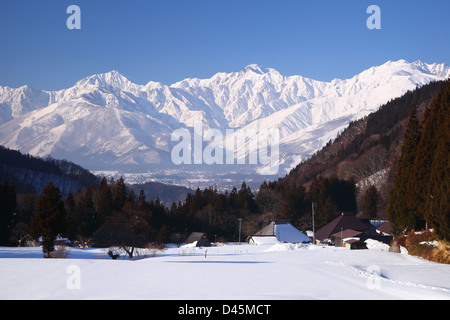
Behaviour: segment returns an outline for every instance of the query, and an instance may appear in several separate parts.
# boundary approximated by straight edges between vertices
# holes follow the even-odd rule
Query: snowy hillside
[[[218,128],[224,135],[226,129],[233,128],[237,133],[252,129],[255,134],[274,129],[280,132],[280,176],[319,149],[352,121],[360,118],[374,111],[382,104],[418,86],[450,76],[450,68],[444,64],[428,64],[418,61],[410,63],[404,59],[368,69],[350,79],[322,82],[298,76],[284,76],[274,69],[251,65],[238,72],[216,74],[209,79],[186,79],[169,86],[155,82],[140,85],[133,83],[116,71],[91,76],[77,82],[73,87],[58,91],[50,92],[24,86],[16,89],[0,86],[0,145],[38,156],[50,155],[55,158],[67,159],[92,170],[131,170],[135,167],[135,172],[155,171],[159,168],[180,170],[171,162],[170,154],[175,142],[170,141],[174,129],[185,128],[192,130],[195,121],[202,121],[204,128]],[[209,166],[210,171],[235,172],[234,166],[220,168]],[[258,172],[261,166],[250,167],[248,172]],[[192,177],[197,177],[196,171],[192,170]]]
[[[335,299],[363,300],[368,299],[450,299],[450,266],[435,263],[404,254],[392,253],[372,245],[370,250],[347,250],[342,248],[280,243],[273,245],[227,245],[204,248],[197,248],[189,246],[169,248],[153,257],[135,261],[110,259],[104,250],[95,248],[81,249],[72,248],[67,259],[43,259],[41,248],[12,248],[0,247],[0,299],[134,299],[177,300],[270,300]]]

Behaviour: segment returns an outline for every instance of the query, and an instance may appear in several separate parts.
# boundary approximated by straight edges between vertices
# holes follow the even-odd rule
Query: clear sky
[[[82,78],[115,69],[140,85],[155,80],[169,85],[188,77],[208,78],[218,72],[238,71],[252,63],[276,69],[285,75],[297,74],[319,80],[329,81],[335,78],[348,78],[374,65],[379,65],[389,60],[405,59],[409,61],[440,62],[450,63],[450,0],[407,1],[394,0],[175,0],[0,0],[0,85],[16,87],[26,84],[40,89],[55,90],[69,87]],[[81,10],[81,30],[69,30],[66,25],[68,5],[77,4]],[[365,26],[370,14],[366,13],[367,7],[374,4],[381,8],[381,30],[370,30]]]

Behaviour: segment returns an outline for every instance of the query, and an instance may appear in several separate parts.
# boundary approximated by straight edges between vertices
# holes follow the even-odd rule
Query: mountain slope
[[[450,68],[444,64],[428,64],[418,61],[411,63],[400,60],[366,70],[350,79],[322,82],[298,76],[284,76],[274,69],[251,65],[238,72],[228,73],[218,73],[209,79],[186,79],[169,86],[154,82],[141,85],[133,83],[116,71],[91,76],[79,81],[71,88],[52,92],[23,87],[15,89],[0,86],[0,144],[35,155],[69,159],[91,170],[117,169],[144,172],[149,170],[168,169],[191,170],[174,166],[170,158],[170,153],[175,143],[170,140],[174,129],[185,128],[192,130],[195,121],[201,121],[205,128],[216,128],[223,132],[232,127],[236,133],[252,130],[255,136],[266,130],[278,129],[280,134],[280,176],[319,149],[346,127],[349,122],[364,117],[384,103],[430,81],[442,80],[450,75]],[[231,167],[208,166],[206,170],[236,171]],[[246,173],[260,170],[262,165],[250,167]]]
[[[12,181],[15,187],[16,193],[33,193],[40,194],[47,184],[51,181],[60,189],[61,193],[65,196],[70,192],[74,193],[80,188],[93,186],[99,184],[99,178],[83,168],[71,162],[63,160],[44,159],[22,154],[18,151],[7,149],[0,145],[0,182],[7,182]]]
[[[309,185],[313,179],[319,176],[328,177],[336,177],[340,179],[355,179],[359,193],[358,197],[359,209],[365,191],[371,186],[375,186],[379,194],[379,215],[384,216],[389,191],[392,187],[393,179],[397,169],[397,163],[400,155],[409,112],[414,105],[417,109],[418,118],[422,120],[426,109],[430,106],[433,98],[440,92],[446,81],[439,81],[430,83],[407,93],[400,97],[392,100],[381,106],[378,110],[363,118],[353,122],[333,141],[329,143],[311,157],[299,164],[287,175],[275,183],[291,185]]]

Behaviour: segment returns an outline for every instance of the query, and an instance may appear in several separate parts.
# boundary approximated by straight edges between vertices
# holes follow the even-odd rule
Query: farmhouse
[[[317,231],[315,235],[317,241],[321,243],[328,243],[332,235],[336,233],[341,231],[350,230],[362,232],[367,232],[374,229],[374,228],[371,224],[360,219],[356,218],[355,214],[351,212],[342,212],[341,215]]]
[[[311,242],[311,239],[293,226],[289,221],[281,220],[274,220],[265,227],[248,238],[249,244],[272,244],[280,242],[299,243],[306,243]]]
[[[316,238],[319,243],[333,243],[337,246],[344,246],[350,249],[361,249],[366,248],[364,241],[371,239],[388,244],[392,241],[392,236],[383,234],[376,230],[374,226],[364,220],[356,218],[356,217],[353,213],[343,212],[340,216],[329,223],[317,231]]]

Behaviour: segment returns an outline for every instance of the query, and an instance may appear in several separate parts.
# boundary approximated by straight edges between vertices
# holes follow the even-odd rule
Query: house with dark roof
[[[369,223],[357,218],[354,213],[350,212],[342,212],[341,215],[320,229],[316,232],[315,237],[320,243],[327,243],[330,238],[334,234],[341,231],[350,230],[361,232],[360,233],[374,231],[374,227]]]
[[[388,235],[392,236],[393,234],[391,227],[391,223],[388,221],[380,225],[377,229],[378,232],[383,235]]]
[[[351,249],[357,249],[366,248],[364,243],[367,239],[371,239],[388,244],[392,241],[392,236],[380,234],[368,220],[364,219],[358,219],[353,213],[347,212],[343,212],[341,215],[320,229],[316,233],[316,238],[319,243],[333,243],[337,246],[345,246]]]
[[[345,229],[347,230],[342,230],[335,233],[330,236],[334,238],[335,246],[343,246],[351,240],[359,240],[358,236],[362,234],[364,232],[350,229]]]

